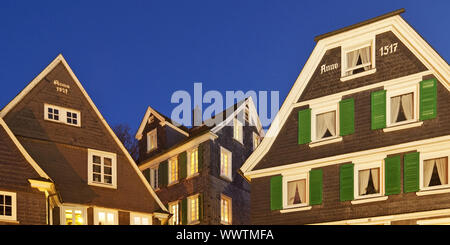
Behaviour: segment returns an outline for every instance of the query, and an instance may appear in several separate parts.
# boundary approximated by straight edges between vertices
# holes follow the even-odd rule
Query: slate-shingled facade
[[[448,64],[400,16],[402,9],[317,38],[317,44],[276,118],[281,121],[280,127],[271,127],[267,133],[275,136],[265,138],[258,149],[251,155],[241,169],[251,183],[251,224],[442,224],[450,222],[450,191],[449,187],[450,127],[450,70]]]

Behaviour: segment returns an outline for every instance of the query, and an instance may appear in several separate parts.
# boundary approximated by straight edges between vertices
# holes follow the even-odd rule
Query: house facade
[[[258,145],[263,133],[261,125],[252,100],[248,98],[233,106],[201,125],[188,129],[182,126],[176,126],[171,120],[160,113],[149,107],[143,119],[136,136],[139,141],[140,153],[139,168],[152,186],[161,200],[172,215],[169,221],[170,225],[190,225],[249,224],[250,220],[249,212],[250,208],[250,186],[238,172],[244,161]],[[214,124],[210,124],[211,120],[216,120]]]
[[[0,123],[3,127],[0,136],[8,147],[0,151],[1,164],[9,165],[0,170],[2,175],[0,189],[0,207],[8,208],[12,205],[16,219],[10,217],[10,222],[21,224],[82,225],[140,225],[162,224],[167,221],[169,214],[138,168],[135,162],[113,132],[63,57],[59,55],[0,112]],[[0,214],[0,223],[3,218]]]
[[[449,183],[450,131],[450,70],[447,62],[399,15],[405,10],[399,10],[332,32],[316,37],[317,44],[275,119],[278,123],[271,126],[261,144],[242,166],[241,171],[251,184],[251,224],[442,224],[450,222],[450,187]]]

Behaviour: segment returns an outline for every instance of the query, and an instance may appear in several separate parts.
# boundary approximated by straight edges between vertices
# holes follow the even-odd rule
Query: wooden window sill
[[[352,202],[350,203],[355,205],[358,204],[374,202],[380,201],[384,201],[388,199],[388,196],[381,196],[377,197],[367,198],[350,201]]]
[[[376,72],[376,68],[375,68],[362,72],[356,74],[343,77],[342,77],[339,79],[343,82],[360,77],[372,74]]]
[[[426,190],[422,190],[418,192],[416,192],[416,195],[419,196],[424,196],[428,195],[439,194],[450,193],[450,188],[446,187],[448,188],[442,189]]]
[[[331,139],[326,139],[322,140],[309,143],[309,147],[311,148],[323,145],[328,144],[334,143],[342,141],[342,137],[340,136],[336,136],[338,137],[329,138]]]
[[[312,206],[304,206],[302,207],[293,208],[289,208],[281,210],[280,209],[280,213],[289,213],[293,212],[306,211],[312,209]]]
[[[383,132],[390,132],[404,129],[416,127],[419,127],[423,125],[423,121],[417,121],[419,122],[415,122],[404,124],[388,127],[383,129]]]

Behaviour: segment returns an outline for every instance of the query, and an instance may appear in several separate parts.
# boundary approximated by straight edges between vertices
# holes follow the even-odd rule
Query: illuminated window
[[[232,224],[232,199],[224,195],[221,195],[221,223],[224,224]]]
[[[44,116],[45,120],[62,123],[75,126],[81,126],[81,119],[80,117],[81,113],[82,112],[71,109],[61,107],[52,105],[44,104]]]
[[[174,183],[177,181],[178,181],[178,161],[177,157],[172,157],[174,158],[169,159],[169,184]]]
[[[157,148],[157,129],[155,128],[147,134],[147,152],[149,152]]]
[[[169,221],[169,224],[172,225],[178,225],[180,224],[179,215],[179,202],[177,201],[178,202],[169,203],[169,211],[172,215],[172,216]]]
[[[448,177],[449,173],[448,162],[448,157],[439,157],[441,158],[428,159],[423,161],[422,174],[423,189],[430,189],[438,187],[448,186]]]
[[[98,151],[89,149],[88,152],[88,157],[89,169],[88,167],[89,175],[89,184],[93,185],[97,185],[108,186],[116,187],[116,154],[112,153]]]
[[[189,151],[188,152],[188,176],[191,176],[198,172],[198,148],[196,148]]]
[[[94,224],[97,225],[118,225],[118,211],[116,210],[108,209],[94,208]]]
[[[147,214],[133,213],[131,213],[130,216],[130,224],[133,225],[151,225],[152,223],[152,216]]]
[[[191,224],[199,221],[199,196],[198,194],[193,196],[188,197],[187,202],[188,200],[188,222]]]
[[[0,191],[0,220],[16,220],[16,193]]]
[[[158,167],[155,167],[150,169],[150,183],[153,189],[157,190],[159,186],[158,183]]]
[[[236,118],[234,118],[233,133],[233,138],[242,143],[243,141],[243,126],[241,121],[240,121]]]
[[[87,224],[86,219],[86,209],[82,208],[74,207],[63,207],[62,211],[63,213],[63,224],[68,225],[85,225]]]
[[[220,157],[221,155],[220,174],[221,176],[226,178],[229,180],[233,179],[232,178],[232,173],[231,175],[232,169],[232,153],[224,148],[222,146],[221,148],[221,152]]]

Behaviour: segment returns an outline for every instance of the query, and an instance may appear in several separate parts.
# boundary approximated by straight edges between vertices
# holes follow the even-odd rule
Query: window
[[[400,89],[388,89],[386,93],[386,97],[387,99],[386,104],[387,110],[386,121],[388,127],[395,126],[417,121],[418,119],[418,112],[417,85],[413,85],[406,88]]]
[[[148,214],[134,213],[130,213],[130,224],[133,225],[151,225],[152,223],[152,216]]]
[[[45,120],[52,121],[56,122],[80,127],[81,125],[81,117],[80,119],[81,112],[71,109],[69,109],[52,105],[44,104]]]
[[[169,203],[169,211],[172,215],[172,216],[169,220],[169,224],[172,225],[178,225],[180,224],[179,211],[179,201],[175,201],[177,202]]]
[[[364,75],[371,73],[375,71],[375,56],[374,43],[375,39],[371,37],[371,39],[362,43],[355,45],[342,47],[342,61],[341,59],[342,67],[341,76],[348,78],[346,79],[357,77],[356,74]]]
[[[361,198],[367,198],[381,196],[383,193],[382,183],[384,183],[384,178],[382,175],[381,161],[368,164],[363,164],[355,165],[355,193],[356,199]]]
[[[423,178],[423,187],[426,188],[440,187],[448,185],[448,177],[449,173],[448,162],[448,157],[442,157],[438,158],[430,159],[423,161],[423,168],[422,172]]]
[[[220,176],[225,178],[231,181],[232,179],[232,153],[226,149],[222,147],[221,146],[221,151],[220,155],[221,159],[220,162]]]
[[[260,142],[261,142],[261,138],[257,133],[253,132],[253,150],[256,150],[257,146],[259,146]]]
[[[108,209],[94,208],[94,224],[97,225],[118,225],[118,211],[116,210]]]
[[[198,148],[191,149],[193,150],[188,151],[188,159],[187,161],[188,165],[188,177],[198,173]]]
[[[150,169],[150,184],[154,190],[158,189],[159,188],[158,181],[159,181],[158,176],[158,167],[155,167]]]
[[[151,131],[147,133],[147,152],[149,152],[157,148],[157,130],[156,128]]]
[[[188,223],[190,224],[195,223],[199,221],[199,195],[197,194],[198,195],[191,196],[187,198],[188,206],[187,205],[188,211]]]
[[[232,199],[222,194],[221,197],[221,223],[224,224],[228,225],[232,224]]]
[[[293,208],[298,207],[307,206],[309,201],[308,180],[308,173],[299,174],[292,176],[283,176],[283,209],[289,208]]]
[[[240,119],[234,118],[233,133],[233,135],[234,139],[235,139],[241,143],[243,142],[243,125],[241,121],[238,120]]]
[[[116,169],[117,171],[116,164],[116,154],[94,150],[88,149],[88,182],[90,185],[107,186],[116,187],[117,180]]]
[[[12,220],[12,221],[16,220],[16,210],[17,206],[16,199],[16,193],[0,191],[0,220]]]
[[[63,206],[62,211],[62,219],[63,219],[61,223],[67,225],[85,225],[87,224],[86,215],[86,209],[84,208]]]
[[[336,136],[336,130],[337,126],[336,121],[336,111],[332,111],[323,113],[316,115],[316,140],[320,140]]]
[[[170,158],[169,161],[169,184],[170,184],[174,183],[178,181],[178,161],[177,156]]]

